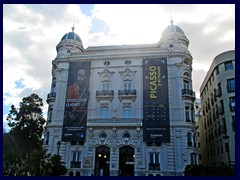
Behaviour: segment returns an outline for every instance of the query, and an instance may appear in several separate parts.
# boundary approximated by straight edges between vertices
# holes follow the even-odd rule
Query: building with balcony
[[[52,62],[52,82],[51,91],[46,99],[49,105],[47,127],[43,146],[53,155],[59,152],[68,169],[67,175],[72,176],[165,176],[182,176],[186,165],[198,163],[195,126],[194,107],[195,94],[192,89],[192,57],[188,49],[189,41],[181,28],[175,25],[172,20],[170,25],[163,31],[161,38],[157,43],[150,44],[128,45],[102,46],[84,48],[81,39],[74,31],[65,34],[57,46],[57,56]],[[61,147],[56,145],[59,141],[61,141]]]
[[[222,53],[215,57],[205,78],[202,84],[200,89],[201,103],[201,115],[198,120],[199,141],[201,145],[199,148],[201,153],[201,164],[210,165],[218,165],[222,163],[231,165],[235,165],[235,50],[231,50]]]

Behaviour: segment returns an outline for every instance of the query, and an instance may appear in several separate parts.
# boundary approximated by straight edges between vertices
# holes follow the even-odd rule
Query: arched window
[[[131,89],[131,80],[124,80],[124,90],[126,91],[130,91]]]
[[[184,72],[183,76],[186,78],[189,78],[190,80],[190,76],[189,72]]]
[[[105,80],[103,81],[102,82],[102,90],[107,91],[110,89],[110,84],[109,80]]]

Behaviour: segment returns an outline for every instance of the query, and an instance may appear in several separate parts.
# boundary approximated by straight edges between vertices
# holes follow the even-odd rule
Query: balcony
[[[148,166],[149,166],[149,170],[160,170],[160,163],[149,163]]]
[[[114,127],[118,126],[119,128],[119,126],[123,127],[124,126],[129,127],[127,126],[136,127],[142,126],[142,119],[140,118],[122,118],[114,119],[116,118],[103,119],[97,118],[99,119],[88,119],[87,124],[87,126],[95,127],[93,126],[100,127],[100,126],[104,127],[108,126],[109,127],[114,126]]]
[[[96,97],[98,101],[101,100],[112,100],[114,95],[114,91],[112,90],[97,90],[96,93]]]
[[[71,161],[70,168],[80,168],[81,166],[81,162],[73,161]]]
[[[182,96],[192,98],[196,99],[195,98],[195,92],[189,89],[182,89]]]
[[[131,89],[133,90],[119,90],[118,93],[118,97],[120,100],[125,99],[130,99],[135,100],[136,98],[136,89]]]
[[[48,104],[50,101],[55,101],[56,97],[56,92],[52,92],[48,94],[47,96],[47,100],[46,100]]]

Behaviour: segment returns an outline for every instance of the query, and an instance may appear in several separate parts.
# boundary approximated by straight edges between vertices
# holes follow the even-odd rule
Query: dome
[[[67,33],[62,37],[61,41],[66,40],[74,40],[80,42],[82,45],[82,42],[79,36],[80,35],[77,35],[74,31],[75,28],[73,26],[72,31],[72,32]]]
[[[184,32],[183,31],[179,26],[173,25],[173,20],[171,20],[171,25],[170,25],[166,28],[165,29],[162,34],[162,37],[165,37],[170,35],[174,33],[176,33],[181,34],[185,36]]]

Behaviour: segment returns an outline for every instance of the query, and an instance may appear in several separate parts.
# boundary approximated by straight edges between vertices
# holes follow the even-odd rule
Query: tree
[[[4,132],[3,137],[3,146],[4,174],[7,175],[29,175],[27,162],[28,162],[33,151],[37,151],[42,149],[42,141],[43,128],[45,121],[43,117],[42,109],[43,103],[41,98],[36,94],[31,94],[31,95],[22,99],[22,102],[20,102],[20,108],[16,108],[13,104],[7,118],[8,124],[11,129],[8,134]]]
[[[16,108],[13,104],[7,118],[8,124],[11,128],[10,133],[3,132],[3,155],[4,175],[17,176],[57,176],[66,174],[67,170],[59,155],[52,155],[46,152],[48,151],[42,147],[43,143],[42,136],[44,132],[44,128],[45,120],[42,113],[42,107],[43,105],[42,100],[39,96],[35,94],[31,94],[31,95],[22,99],[22,102],[20,102],[20,108]]]
[[[11,128],[10,132],[9,132],[15,139],[20,147],[26,154],[30,154],[33,149],[38,149],[42,146],[42,142],[43,126],[45,122],[45,120],[43,117],[42,109],[43,104],[42,100],[39,96],[35,94],[31,94],[31,95],[22,99],[22,102],[20,102],[20,108],[18,109],[13,105],[12,104],[10,112],[8,115],[7,119],[9,123],[8,124]]]

